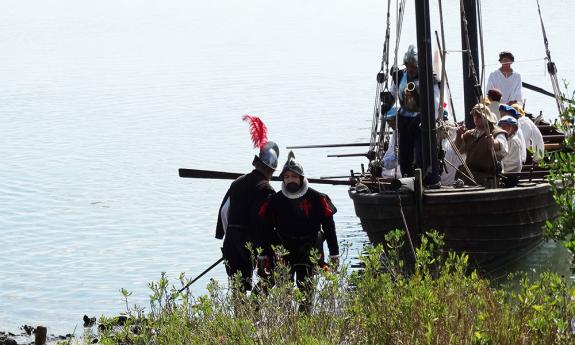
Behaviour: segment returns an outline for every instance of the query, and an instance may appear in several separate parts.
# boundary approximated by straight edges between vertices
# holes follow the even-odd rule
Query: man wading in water
[[[226,272],[230,278],[239,273],[242,284],[239,288],[244,292],[252,289],[252,277],[254,269],[254,256],[257,244],[261,242],[257,224],[257,213],[259,208],[268,197],[275,192],[269,182],[278,164],[279,149],[277,144],[271,141],[267,141],[267,127],[258,117],[246,115],[242,119],[249,122],[252,139],[255,147],[259,147],[260,151],[254,158],[252,164],[256,168],[249,173],[240,177],[233,182],[225,195],[219,211],[215,238],[224,239],[222,251],[223,257],[226,261]]]

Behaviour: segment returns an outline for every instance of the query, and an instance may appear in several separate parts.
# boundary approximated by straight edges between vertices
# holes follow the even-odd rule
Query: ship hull
[[[354,188],[350,189],[349,194],[354,203],[355,211],[371,242],[376,244],[384,241],[385,234],[394,229],[405,229],[401,209],[410,232],[416,239],[418,233],[433,229],[443,233],[446,247],[459,253],[464,252],[469,254],[471,262],[477,265],[486,265],[500,263],[521,255],[541,241],[546,221],[557,217],[557,206],[554,200],[550,185],[546,183],[539,183],[519,187],[502,189],[465,190],[447,189],[425,191],[419,200],[413,191],[405,190],[398,192],[370,193],[358,193]]]

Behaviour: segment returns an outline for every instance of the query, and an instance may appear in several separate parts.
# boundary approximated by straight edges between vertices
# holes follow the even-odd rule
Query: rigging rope
[[[382,96],[385,92],[388,92],[388,82],[390,75],[389,55],[391,23],[390,17],[391,11],[391,0],[388,0],[386,31],[385,39],[383,47],[382,59],[380,69],[377,76],[377,83],[374,108],[373,109],[372,128],[370,142],[369,155],[370,163],[375,160],[376,164],[380,164],[383,158],[386,139],[390,141],[386,132],[385,109],[381,110],[383,101]],[[393,66],[397,66],[399,44],[406,0],[401,0],[401,4],[396,0],[396,28],[397,32],[394,53],[394,61]],[[398,157],[397,145],[398,141],[396,136],[394,148],[396,157]],[[394,96],[395,100],[399,99],[397,92]],[[397,165],[395,171],[395,176],[398,177]],[[397,79],[397,69],[394,69],[396,74],[395,78]],[[394,131],[397,133],[397,122]]]
[[[477,86],[480,86],[476,72],[475,66],[472,55],[469,37],[468,24],[463,0],[460,0],[460,7],[462,15],[461,16],[465,33],[465,35],[467,50],[464,52],[467,53],[468,61],[469,73],[467,77],[472,79],[474,83],[475,87],[475,91],[476,101],[479,102],[480,98],[479,91],[477,90]]]
[[[479,185],[475,179],[473,174],[463,158],[461,154],[457,148],[451,137],[447,133],[447,139],[451,147],[464,168],[466,169],[467,174],[466,174],[462,172],[461,173],[470,180],[476,185]],[[439,121],[439,129],[441,129],[445,131],[449,131],[449,127],[444,121],[440,120]],[[452,166],[454,166],[448,161],[444,161]],[[455,169],[459,170],[458,168]]]
[[[485,86],[485,59],[483,38],[482,21],[481,0],[477,0],[476,5],[477,17],[479,29],[480,43],[481,61],[482,65],[481,76],[481,82],[480,80],[481,89],[484,90]],[[494,178],[497,182],[497,178],[500,172],[497,171],[498,163],[497,165],[498,159],[493,145],[490,150],[495,169]],[[490,132],[487,118],[485,115],[485,122],[487,126],[487,130]],[[494,143],[495,141],[495,137],[493,137]],[[482,100],[477,100],[480,102]]]
[[[450,91],[449,96],[449,99],[454,123],[457,123],[457,120],[455,112],[455,108],[452,96]],[[439,37],[437,31],[435,31],[438,48],[440,51],[445,52],[445,57],[447,54],[447,50],[442,49],[442,46],[439,40]],[[445,84],[447,88],[449,92],[450,90],[450,86],[449,81],[444,67],[445,79]],[[443,58],[442,63],[444,66],[445,62],[445,58]]]
[[[482,66],[480,84],[481,85],[483,86],[480,88],[484,90],[485,80],[485,62],[484,45],[483,36],[482,21],[481,0],[477,0],[476,4],[477,8],[479,29],[480,39],[480,44],[481,60]]]
[[[445,85],[446,80],[445,76],[446,72],[445,67],[446,54],[445,51],[440,51],[442,67],[441,70],[440,93],[439,106],[438,112],[442,115],[443,114]],[[440,22],[440,26],[442,41],[442,46],[446,48],[445,42],[443,18],[442,1],[440,0],[438,1],[439,7]]]
[[[543,21],[539,3],[539,0],[537,0],[538,11],[540,19],[543,36],[548,63],[547,64],[547,69],[550,74],[553,89],[558,109],[560,115],[565,112],[565,108],[563,102],[561,101],[562,97],[562,94],[560,90],[559,84],[556,73],[557,71],[555,64],[552,60],[549,48],[549,45]]]
[[[387,18],[386,29],[386,34],[383,49],[381,65],[380,71],[378,73],[374,109],[373,114],[371,135],[369,152],[375,152],[379,151],[379,146],[377,141],[377,137],[379,121],[379,116],[381,112],[381,103],[380,96],[383,91],[387,89],[387,78],[389,70],[389,51],[390,29],[390,16],[391,0],[388,0]],[[382,118],[381,132],[383,132],[385,127],[385,123]]]
[[[405,6],[406,0],[400,0],[402,1],[396,0],[396,24],[396,42],[394,52],[394,70],[395,76],[394,80],[398,80],[399,75],[398,62],[398,57],[399,45],[401,37],[401,33],[403,20],[403,16],[405,12]],[[399,111],[396,117],[394,132],[395,134],[394,151],[395,157],[398,162],[395,167],[394,174],[397,178],[398,174],[399,162],[399,157],[400,153],[399,148],[400,134],[398,130],[399,116]],[[399,87],[395,88],[396,92],[394,96],[395,100],[399,102]]]

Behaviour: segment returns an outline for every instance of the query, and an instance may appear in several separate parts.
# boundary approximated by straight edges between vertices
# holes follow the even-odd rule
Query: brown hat
[[[500,90],[498,89],[489,89],[487,93],[488,96],[491,100],[499,102],[501,100],[502,96],[502,94]]]
[[[496,117],[491,111],[485,104],[479,103],[474,106],[470,112],[471,116],[472,115],[478,114],[487,119],[490,123],[495,124],[497,123]]]

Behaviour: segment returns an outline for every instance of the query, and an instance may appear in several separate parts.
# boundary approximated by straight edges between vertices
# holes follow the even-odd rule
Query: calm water
[[[221,242],[213,238],[217,209],[229,182],[179,179],[176,170],[181,167],[248,172],[253,154],[246,124],[239,120],[244,113],[260,115],[268,125],[270,137],[284,147],[288,145],[367,141],[369,137],[376,73],[379,67],[385,28],[385,1],[222,1],[149,1],[103,0],[95,2],[64,0],[42,1],[5,1],[0,2],[0,147],[0,275],[0,330],[14,329],[23,324],[48,325],[50,332],[70,333],[83,315],[116,314],[124,309],[118,290],[122,287],[134,292],[131,302],[146,305],[148,297],[147,283],[164,271],[173,279],[183,270],[194,276],[218,258]],[[525,81],[550,89],[543,62],[544,52],[535,1],[507,1],[503,9],[498,1],[483,1],[486,64],[496,64],[499,50],[513,50],[517,60],[538,60],[515,63]],[[575,14],[575,2],[568,0],[544,2],[543,12],[552,52],[562,78],[575,81],[575,69],[570,60],[575,51],[565,36]],[[344,187],[320,186],[320,190],[329,193],[339,210],[336,219],[340,240],[351,244],[350,255],[355,256],[366,240]],[[352,168],[358,170],[361,158],[327,159],[324,154],[360,152],[356,149],[306,150],[296,153],[309,176],[344,175]],[[566,273],[567,254],[548,243],[517,265],[518,269],[550,267]],[[460,42],[457,5],[446,10],[447,49],[458,50]],[[452,52],[447,58],[455,104],[460,107],[461,56]],[[550,118],[555,108],[554,101],[525,90],[529,111],[547,110]],[[400,53],[416,39],[412,18],[405,18]],[[222,265],[194,285],[194,292],[201,293],[209,278],[225,279]]]

